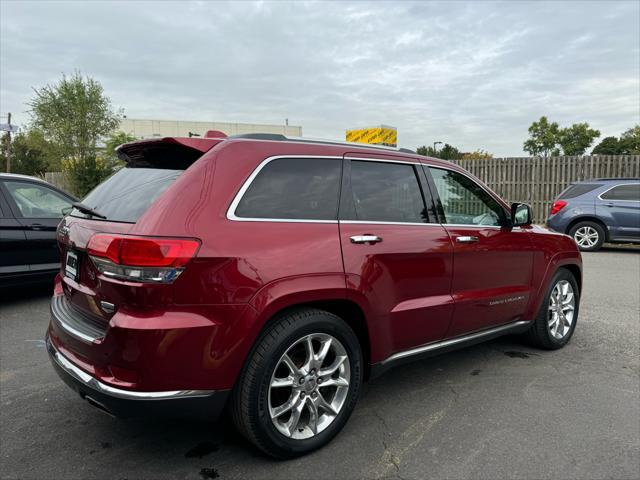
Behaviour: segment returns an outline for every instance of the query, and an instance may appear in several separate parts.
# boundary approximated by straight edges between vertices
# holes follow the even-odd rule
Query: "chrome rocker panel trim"
[[[511,333],[521,333],[527,330],[532,323],[531,321],[519,320],[513,322],[473,333],[424,345],[396,353],[371,367],[370,379],[380,376],[389,369],[400,364],[418,359],[435,355],[460,348],[483,342],[487,340]]]

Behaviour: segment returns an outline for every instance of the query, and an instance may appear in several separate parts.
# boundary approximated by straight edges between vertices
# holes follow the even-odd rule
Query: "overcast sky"
[[[17,124],[28,121],[25,104],[31,96],[31,87],[43,86],[76,69],[99,80],[116,107],[122,107],[129,118],[277,123],[302,124],[304,136],[343,138],[345,129],[383,123],[398,127],[400,145],[412,148],[438,140],[452,144],[466,151],[482,148],[500,156],[521,154],[528,126],[543,114],[563,125],[587,121],[604,136],[618,134],[640,121],[640,1],[494,2],[293,3],[283,2],[108,2],[0,1],[0,115],[11,111]]]

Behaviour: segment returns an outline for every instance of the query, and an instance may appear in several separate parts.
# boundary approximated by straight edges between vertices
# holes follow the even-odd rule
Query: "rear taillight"
[[[192,239],[157,237],[143,237],[115,234],[97,233],[90,238],[87,248],[87,252],[97,269],[107,277],[130,281],[152,283],[172,283],[184,269],[186,265],[196,254],[200,246],[200,240]]]
[[[550,215],[553,215],[557,213],[564,208],[567,204],[567,202],[562,200],[555,200],[551,206]]]

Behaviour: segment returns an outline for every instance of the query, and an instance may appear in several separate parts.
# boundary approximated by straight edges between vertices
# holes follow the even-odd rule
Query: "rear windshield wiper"
[[[76,202],[72,204],[73,207],[82,212],[91,216],[100,218],[105,219],[107,219],[107,217],[99,213],[93,209],[79,202]]]

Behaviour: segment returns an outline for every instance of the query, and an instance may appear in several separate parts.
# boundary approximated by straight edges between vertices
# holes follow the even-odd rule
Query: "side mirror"
[[[531,206],[527,204],[523,203],[513,203],[511,206],[511,218],[512,226],[523,226],[530,225],[533,221],[533,214]]]

